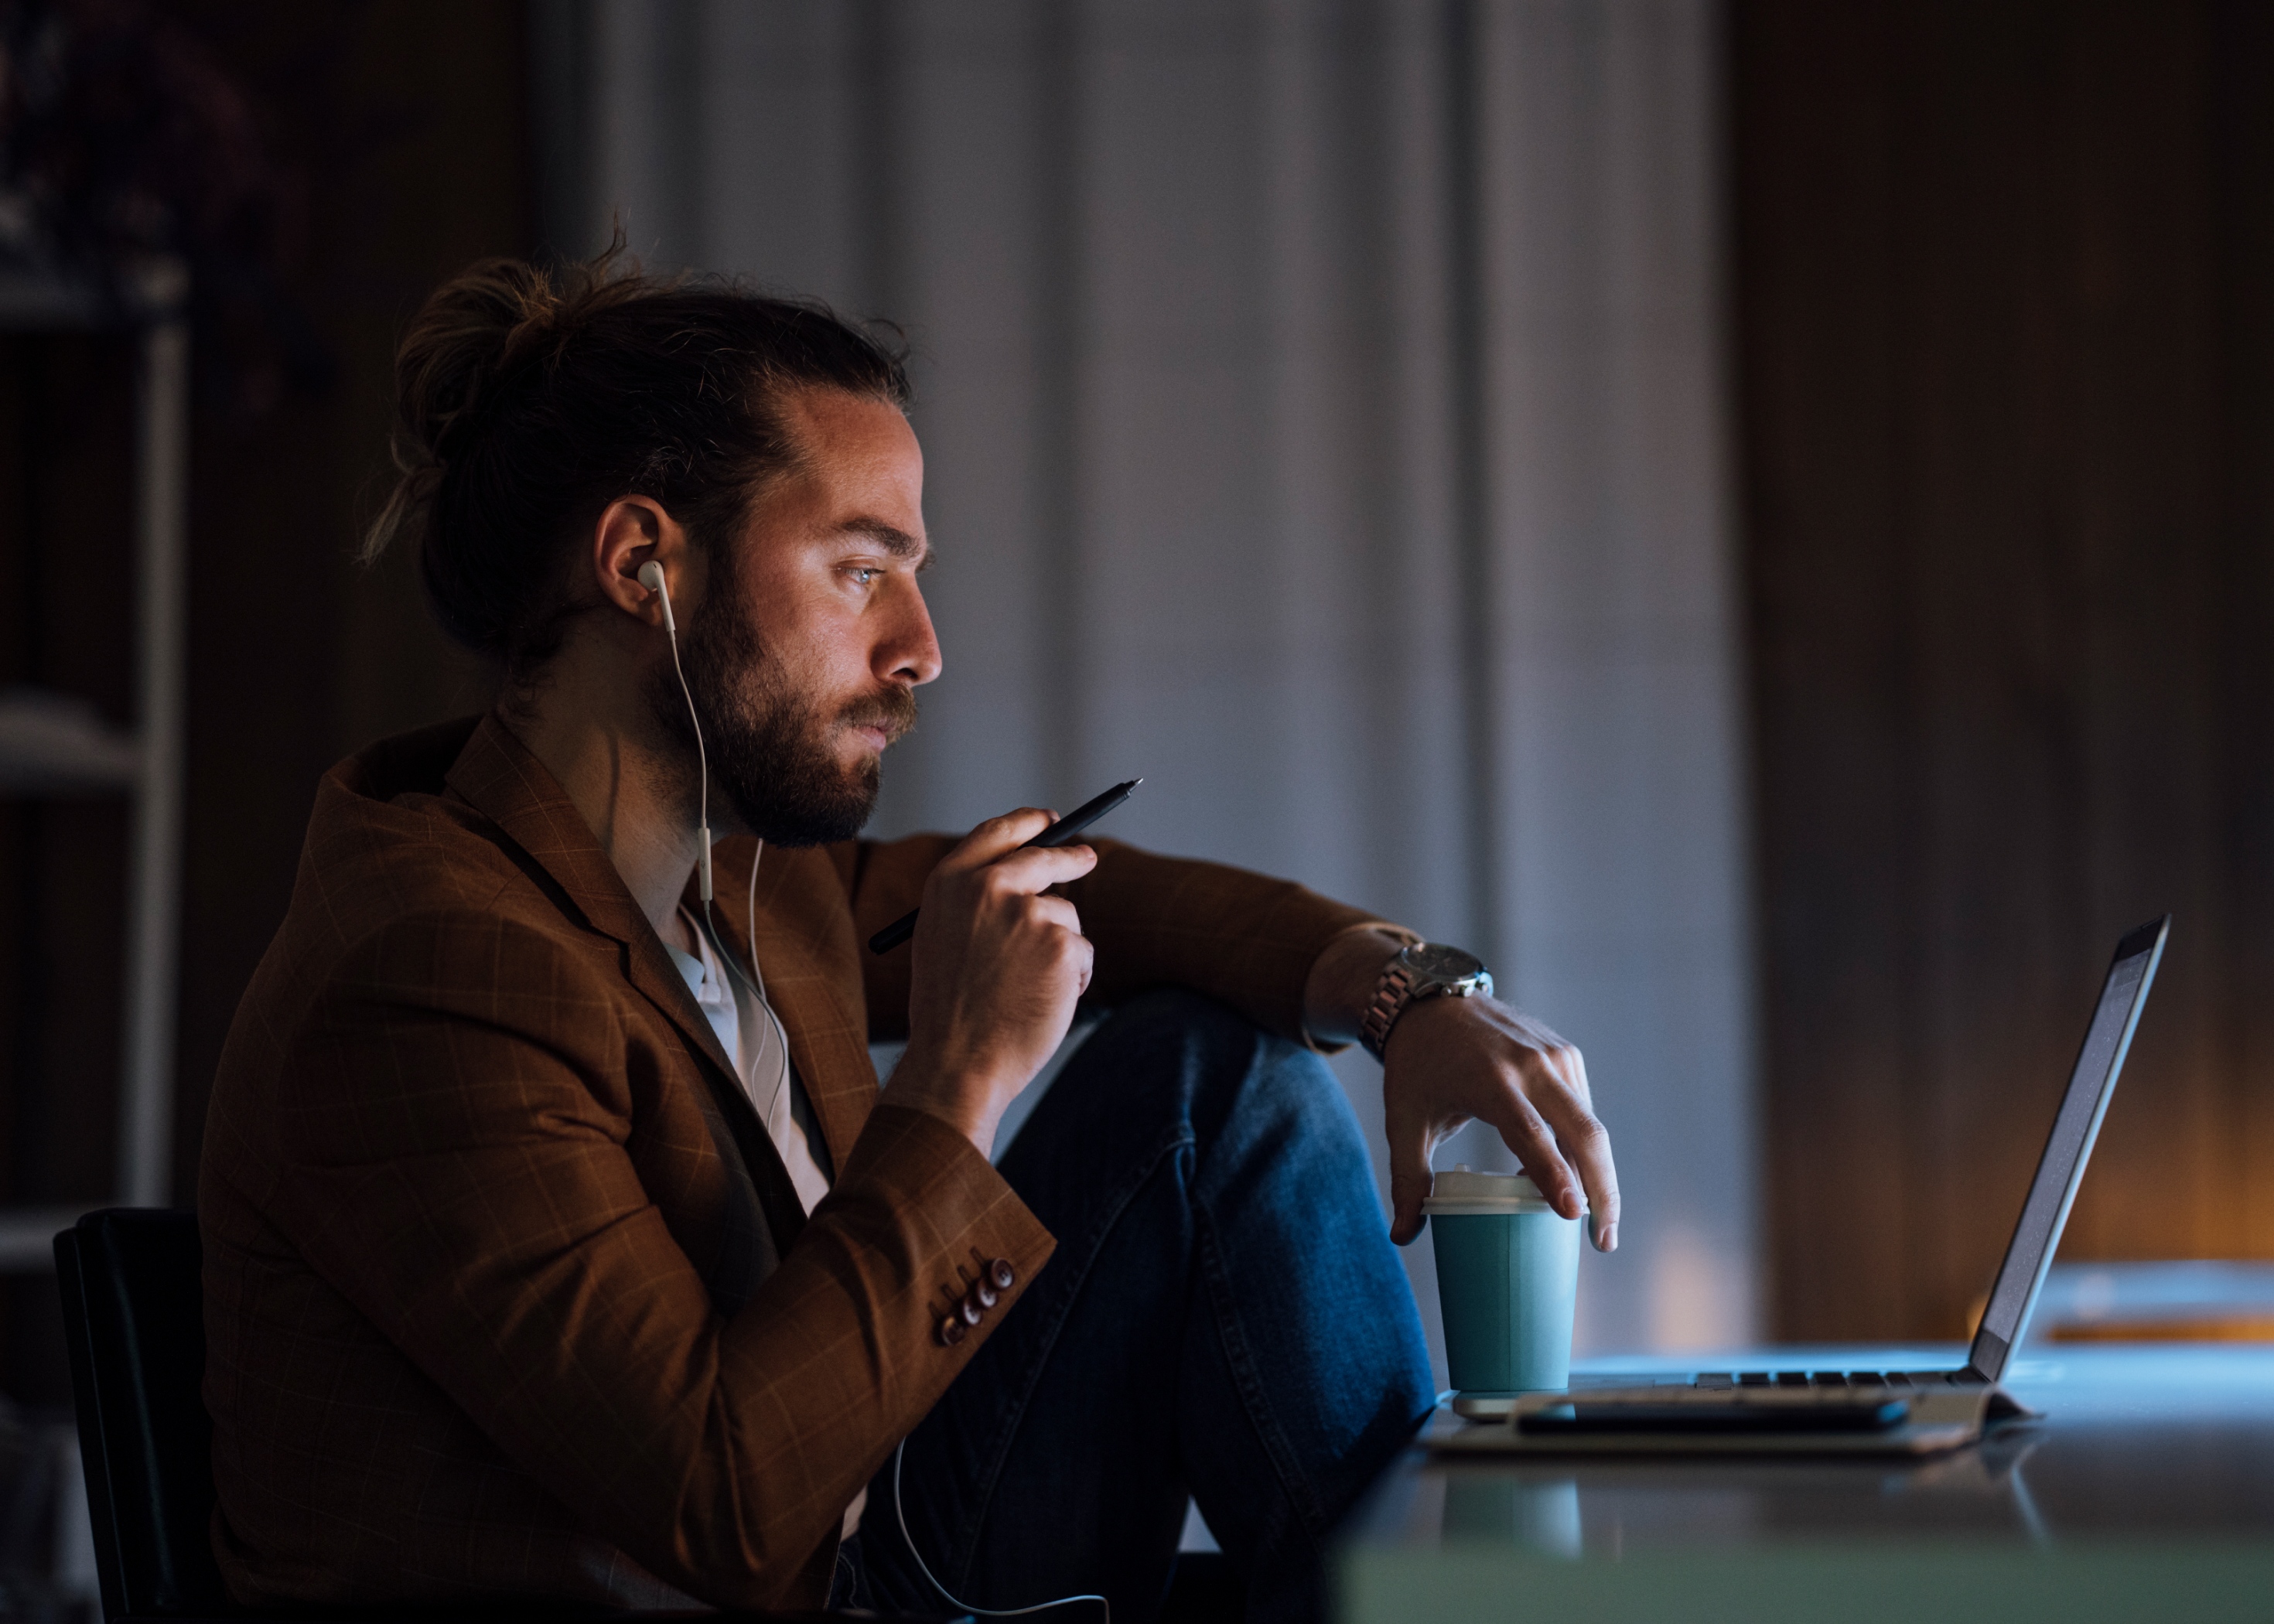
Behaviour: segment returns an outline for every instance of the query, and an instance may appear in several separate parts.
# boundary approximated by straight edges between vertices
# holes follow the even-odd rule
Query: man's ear
[[[677,612],[683,613],[692,607],[700,585],[691,578],[689,549],[683,529],[652,499],[630,495],[611,502],[599,515],[593,530],[591,562],[597,587],[609,603],[657,628],[664,624],[662,597],[639,579],[643,567],[652,562],[661,569]]]

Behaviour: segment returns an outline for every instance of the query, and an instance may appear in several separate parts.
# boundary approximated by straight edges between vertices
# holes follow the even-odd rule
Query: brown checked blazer
[[[867,1043],[906,1030],[908,954],[877,958],[856,944],[915,904],[946,837],[765,854],[755,919],[742,917],[748,841],[720,846],[718,919],[733,951],[754,942],[834,1176],[830,1195],[805,1218],[779,1156],[667,953],[561,787],[501,724],[482,718],[388,741],[335,767],[321,783],[289,913],[238,1009],[212,1095],[200,1185],[219,1560],[240,1601],[350,1603],[532,1596],[621,1605],[821,1606],[827,1595],[841,1514],[1043,1267],[1054,1243],[984,1159],[953,1129],[879,1095]],[[1097,870],[1067,889],[1097,947],[1095,994],[1103,1001],[1171,981],[1211,992],[1276,1032],[1299,1036],[1302,982],[1327,939],[1369,917],[1285,883],[1100,842]],[[974,1333],[948,1348],[934,1328],[984,1261],[1008,1261],[1017,1282]]]

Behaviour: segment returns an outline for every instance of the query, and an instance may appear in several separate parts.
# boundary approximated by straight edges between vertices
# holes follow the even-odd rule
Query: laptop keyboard
[[[1954,1385],[1979,1385],[1980,1378],[1963,1369],[1920,1372],[1698,1372],[1692,1385],[1702,1389],[1725,1389],[1743,1387],[1806,1387],[1847,1389],[1864,1387],[1914,1387]]]

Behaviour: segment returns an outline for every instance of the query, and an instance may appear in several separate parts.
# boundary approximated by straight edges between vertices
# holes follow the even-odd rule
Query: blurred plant
[[[139,262],[171,255],[187,265],[199,348],[200,395],[236,416],[260,416],[292,393],[318,392],[329,384],[335,363],[310,322],[284,290],[283,277],[302,250],[306,229],[306,178],[265,140],[259,108],[191,29],[141,0],[0,0],[0,259],[81,275],[121,298]]]

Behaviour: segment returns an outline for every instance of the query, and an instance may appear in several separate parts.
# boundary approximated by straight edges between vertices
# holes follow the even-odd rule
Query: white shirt
[[[809,1214],[828,1191],[829,1183],[812,1152],[809,1132],[817,1131],[809,1104],[790,1066],[784,1032],[743,966],[739,974],[726,968],[722,951],[698,919],[682,910],[697,945],[699,956],[687,954],[669,943],[665,944],[738,1073],[738,1078],[779,1150],[802,1206]],[[746,1044],[742,1034],[756,1034],[756,1041]]]

